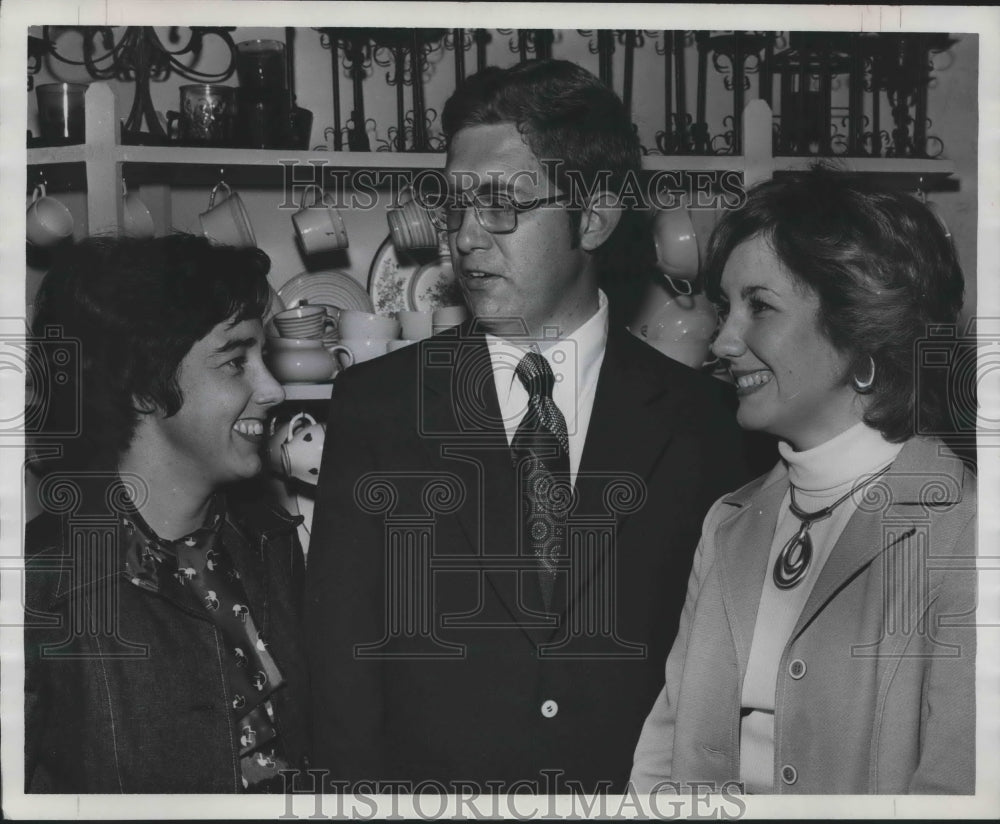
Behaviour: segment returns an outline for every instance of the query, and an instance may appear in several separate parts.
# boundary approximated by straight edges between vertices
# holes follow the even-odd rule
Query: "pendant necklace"
[[[828,517],[841,504],[849,498],[863,486],[869,484],[887,471],[888,465],[878,472],[855,485],[850,490],[827,507],[812,513],[806,512],[799,508],[795,501],[795,486],[790,483],[789,498],[789,507],[792,514],[801,521],[796,533],[784,546],[777,557],[773,570],[773,580],[776,587],[783,590],[794,588],[806,576],[813,554],[813,549],[809,530],[813,524]]]

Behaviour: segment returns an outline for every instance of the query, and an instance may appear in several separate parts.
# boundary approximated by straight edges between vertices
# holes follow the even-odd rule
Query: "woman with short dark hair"
[[[763,183],[748,192],[746,206],[726,214],[711,237],[705,288],[718,302],[722,322],[712,349],[727,362],[738,391],[740,425],[778,436],[781,460],[771,472],[716,502],[706,519],[676,641],[667,661],[665,685],[645,723],[635,755],[632,780],[640,791],[657,791],[695,782],[739,783],[752,793],[973,793],[975,782],[975,597],[976,488],[974,475],[939,439],[915,434],[915,420],[936,427],[949,417],[945,396],[925,381],[917,356],[930,326],[956,322],[964,285],[950,239],[928,208],[906,195],[869,189],[839,173],[818,170]]]
[[[25,788],[27,792],[185,793],[283,792],[283,771],[300,768],[309,746],[303,696],[306,684],[298,615],[303,563],[293,518],[246,488],[261,470],[261,449],[268,413],[285,395],[262,361],[262,319],[268,300],[268,257],[261,251],[214,246],[202,237],[175,235],[156,239],[92,238],[73,246],[48,272],[38,294],[34,354],[45,421],[40,442],[61,447],[38,489],[42,513],[26,526],[25,726]]]

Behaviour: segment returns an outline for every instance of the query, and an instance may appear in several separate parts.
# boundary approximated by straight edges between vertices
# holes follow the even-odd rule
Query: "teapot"
[[[694,368],[700,368],[711,362],[709,349],[718,324],[718,317],[714,306],[703,293],[673,295],[663,282],[654,281],[650,283],[635,318],[628,328],[637,337],[669,357]]]

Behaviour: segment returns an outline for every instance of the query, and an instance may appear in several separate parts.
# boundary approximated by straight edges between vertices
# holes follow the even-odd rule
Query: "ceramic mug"
[[[303,197],[301,207],[292,218],[296,233],[304,252],[309,255],[347,248],[349,243],[342,215],[336,208],[325,203],[320,186],[309,186]],[[312,205],[306,203],[310,191],[314,192]]]
[[[387,219],[395,246],[400,249],[436,248],[438,244],[438,233],[429,213],[413,196],[411,188],[407,186],[400,193],[396,207],[388,209]]]
[[[681,280],[693,280],[698,277],[700,266],[700,256],[696,234],[690,213],[687,209],[678,207],[659,211],[654,219],[653,228],[653,236],[657,254],[657,264],[659,269],[669,277]]]
[[[366,338],[342,338],[339,345],[347,350],[346,354],[350,356],[346,363],[341,359],[341,366],[346,369],[353,364],[367,361],[379,356],[386,354],[390,340],[383,338],[378,339]]]
[[[207,212],[199,214],[203,234],[211,240],[221,244],[238,247],[256,247],[256,242],[253,230],[246,210],[238,193],[234,193],[225,182],[220,181],[211,191]],[[225,198],[216,206],[216,195],[220,188],[225,190]]]
[[[282,463],[282,471],[284,475],[313,485],[317,484],[325,437],[325,423],[314,423],[294,429],[289,431],[289,435],[281,447]]]
[[[459,325],[467,319],[468,315],[467,307],[460,305],[437,308],[432,315],[432,330],[435,335],[448,329]]]
[[[34,189],[32,202],[26,212],[26,239],[32,246],[45,247],[54,245],[72,236],[74,225],[74,219],[69,209],[57,199],[46,195],[46,186],[42,183]]]
[[[396,313],[400,324],[400,333],[402,338],[410,340],[422,340],[432,335],[432,313],[427,311],[402,310]]]
[[[338,320],[341,339],[393,339],[399,337],[400,327],[400,321],[393,317],[360,311],[343,309]]]
[[[128,192],[124,179],[122,185],[123,198],[122,205],[122,229],[126,235],[141,238],[150,238],[154,236],[155,228],[152,216],[148,208],[137,194]]]
[[[309,339],[322,339],[325,328],[336,328],[336,321],[328,315],[325,306],[305,304],[276,313],[273,318],[273,322],[281,337]]]

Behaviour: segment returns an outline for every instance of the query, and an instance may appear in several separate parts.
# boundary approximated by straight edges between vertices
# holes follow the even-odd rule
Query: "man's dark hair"
[[[184,401],[177,380],[178,367],[195,342],[206,336],[219,322],[262,318],[271,296],[266,276],[271,262],[262,250],[215,246],[203,237],[181,234],[152,239],[92,237],[71,246],[58,256],[43,281],[35,301],[34,337],[43,338],[55,328],[62,337],[79,341],[80,357],[81,436],[65,440],[63,462],[75,468],[94,467],[112,468],[131,442],[141,415],[157,409],[169,417],[179,411]],[[31,356],[45,358],[48,348],[37,345]],[[57,421],[61,410],[55,408],[49,412]]]
[[[917,342],[926,337],[930,325],[955,323],[963,302],[964,280],[951,239],[929,208],[908,194],[882,190],[852,175],[818,167],[808,173],[778,177],[749,189],[744,207],[726,213],[712,234],[703,275],[707,295],[718,302],[724,264],[738,245],[757,236],[764,238],[791,275],[818,295],[820,304],[818,322],[823,333],[837,350],[850,356],[855,375],[867,376],[871,357],[877,367],[865,421],[895,443],[913,435],[916,418],[937,428],[945,427],[949,401],[929,376],[916,374]]]
[[[599,79],[576,64],[563,60],[541,59],[529,61],[507,68],[489,67],[471,76],[458,88],[445,105],[442,120],[445,137],[449,144],[457,132],[468,126],[513,123],[518,127],[531,150],[539,160],[556,161],[549,169],[553,183],[566,193],[571,187],[566,172],[577,174],[588,190],[607,173],[607,189],[618,190],[629,173],[637,173],[641,164],[641,147],[628,113],[619,97]]]
[[[448,146],[459,131],[470,126],[511,123],[516,126],[557,187],[566,194],[597,190],[619,192],[629,177],[637,177],[641,167],[642,148],[627,110],[615,92],[591,73],[569,61],[538,58],[506,68],[488,67],[469,77],[446,102],[442,118],[443,130]],[[613,235],[595,254],[602,287],[609,293],[613,310],[635,302],[637,290],[645,281],[640,272],[640,259],[648,261],[651,242],[638,214],[626,209]],[[574,209],[573,231],[579,231],[579,209]]]

